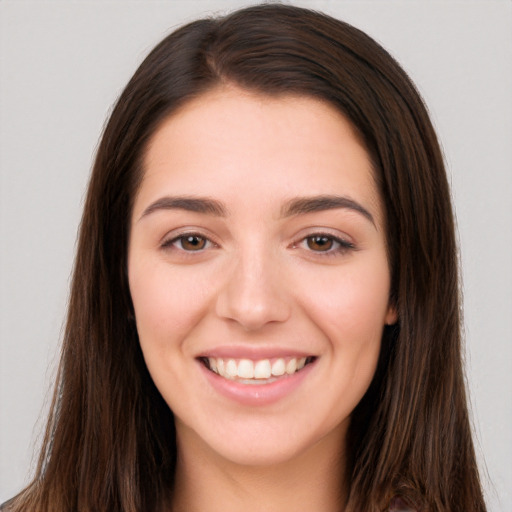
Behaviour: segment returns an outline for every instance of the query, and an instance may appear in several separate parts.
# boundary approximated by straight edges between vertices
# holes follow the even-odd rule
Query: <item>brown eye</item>
[[[322,252],[328,251],[332,249],[334,244],[334,241],[332,237],[321,235],[312,236],[307,238],[307,247],[312,250]]]
[[[183,250],[188,251],[198,251],[202,250],[206,247],[207,243],[206,239],[200,236],[196,235],[185,235],[187,236],[182,236],[177,239],[177,241]]]

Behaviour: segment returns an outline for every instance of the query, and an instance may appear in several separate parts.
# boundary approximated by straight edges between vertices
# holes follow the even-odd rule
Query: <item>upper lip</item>
[[[277,358],[294,357],[301,358],[315,355],[314,353],[302,350],[298,350],[294,348],[278,347],[263,347],[243,345],[238,345],[234,346],[221,346],[203,351],[197,355],[197,358],[223,358],[260,360]]]

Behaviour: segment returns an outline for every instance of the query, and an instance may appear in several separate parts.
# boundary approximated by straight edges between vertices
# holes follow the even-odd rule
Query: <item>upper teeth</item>
[[[289,358],[265,359],[255,361],[248,359],[232,359],[214,358],[210,357],[208,360],[209,368],[216,373],[223,377],[231,379],[239,378],[246,379],[270,379],[272,376],[277,377],[286,374],[290,375],[301,369],[305,366],[307,357],[295,358],[296,357]]]

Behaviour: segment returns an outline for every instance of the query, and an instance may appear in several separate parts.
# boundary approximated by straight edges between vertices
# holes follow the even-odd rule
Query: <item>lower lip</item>
[[[200,367],[211,386],[220,394],[243,405],[267,405],[278,401],[293,393],[302,383],[311,371],[316,361],[308,364],[303,368],[294,374],[281,377],[274,381],[266,384],[244,384],[235,380],[230,380],[222,377],[205,367],[204,364],[198,361]]]

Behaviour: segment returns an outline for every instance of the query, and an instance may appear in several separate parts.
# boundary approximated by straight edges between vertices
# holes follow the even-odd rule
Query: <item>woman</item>
[[[376,511],[405,509],[442,511],[485,510],[472,445],[461,366],[456,252],[449,192],[439,146],[422,101],[404,72],[382,48],[361,32],[332,18],[295,7],[267,5],[240,10],[225,18],[197,21],[174,32],[154,49],[135,74],[118,101],[99,146],[82,221],[61,368],[36,480],[7,506],[7,510],[273,510],[315,510]]]

